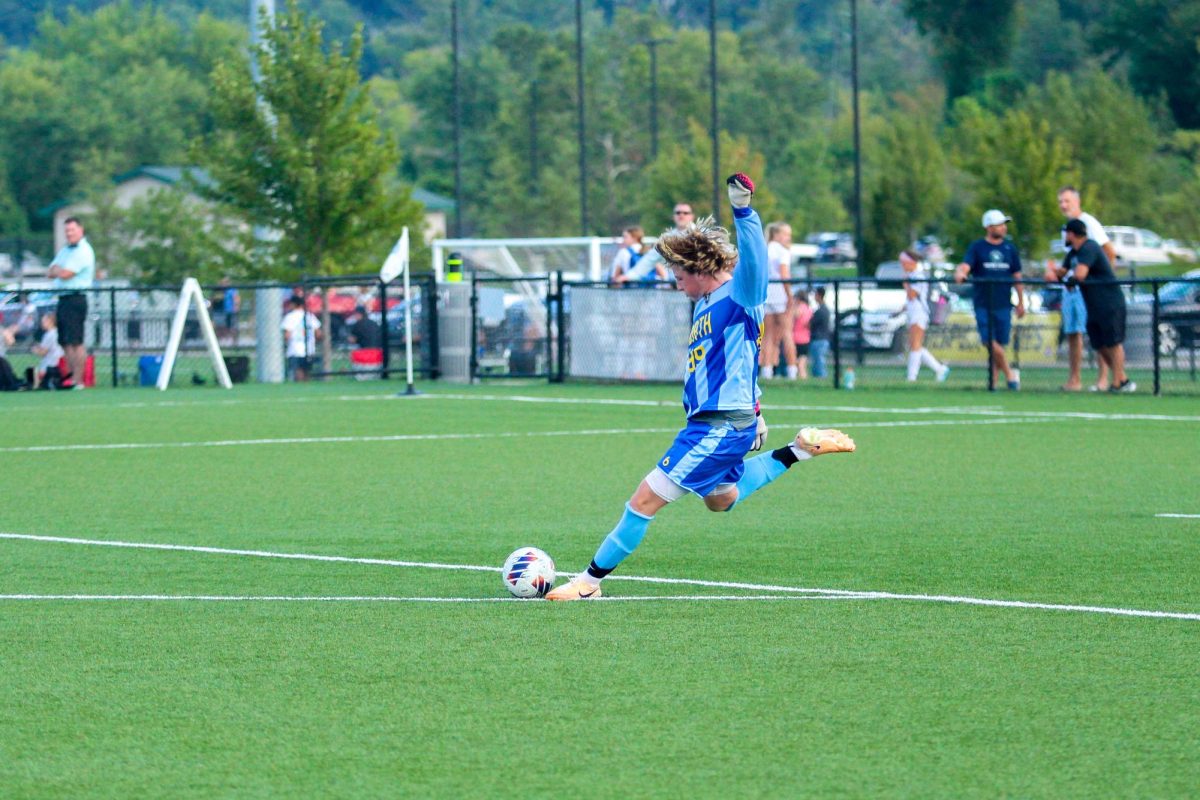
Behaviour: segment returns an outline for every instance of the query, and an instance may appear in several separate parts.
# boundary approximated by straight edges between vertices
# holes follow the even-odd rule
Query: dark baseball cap
[[[1087,236],[1087,225],[1082,219],[1071,219],[1066,223],[1065,228],[1066,231],[1078,236]]]

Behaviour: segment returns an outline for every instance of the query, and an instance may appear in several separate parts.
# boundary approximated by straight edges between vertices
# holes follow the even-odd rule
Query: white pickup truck
[[[1167,264],[1174,260],[1196,261],[1196,251],[1163,240],[1160,236],[1150,230],[1124,226],[1105,226],[1104,230],[1108,235],[1116,251],[1119,264]]]

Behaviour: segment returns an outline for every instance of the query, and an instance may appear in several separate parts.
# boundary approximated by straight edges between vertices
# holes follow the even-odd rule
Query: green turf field
[[[691,582],[608,580],[601,603],[510,602],[494,569],[519,545],[544,547],[566,572],[583,568],[636,484],[661,455],[682,420],[676,386],[424,386],[421,398],[394,398],[398,385],[342,383],[304,386],[70,392],[0,398],[0,463],[5,471],[0,555],[0,797],[88,797],[1194,797],[1200,777],[1200,519],[1156,514],[1200,514],[1200,405],[1191,397],[1017,395],[950,388],[853,392],[771,385],[763,401],[777,447],[804,424],[838,425],[856,437],[860,452],[802,463],[730,514],[711,514],[694,498],[665,509],[619,574]],[[111,547],[110,542],[183,548]]]

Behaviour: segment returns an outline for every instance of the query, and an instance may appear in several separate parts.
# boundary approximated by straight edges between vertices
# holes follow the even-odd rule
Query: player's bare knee
[[[719,486],[711,493],[703,498],[706,506],[710,511],[719,512],[723,512],[729,510],[737,500],[739,495],[735,484],[724,484]]]

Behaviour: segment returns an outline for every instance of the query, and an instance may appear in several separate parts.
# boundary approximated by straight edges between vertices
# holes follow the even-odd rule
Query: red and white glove
[[[754,191],[754,183],[746,174],[738,172],[727,178],[728,195],[732,206],[739,209],[749,207]]]

